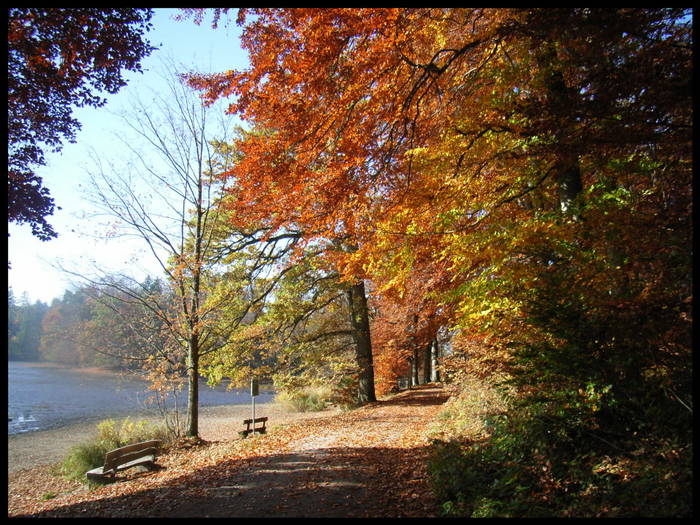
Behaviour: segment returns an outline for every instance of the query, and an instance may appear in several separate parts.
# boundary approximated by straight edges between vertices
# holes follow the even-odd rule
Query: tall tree
[[[338,253],[333,261],[347,282],[374,278],[377,289],[412,290],[414,275],[449,274],[424,294],[452,312],[463,338],[474,337],[519,375],[523,396],[546,391],[554,401],[546,410],[573,410],[579,391],[616,391],[605,411],[568,415],[592,427],[615,414],[639,421],[635,413],[653,409],[687,427],[692,346],[689,339],[691,292],[692,12],[684,8],[432,9],[367,9],[241,9],[238,15],[251,65],[247,70],[189,77],[209,101],[235,96],[229,110],[270,131],[240,143],[242,157],[229,174],[241,186],[236,196],[239,212],[254,218],[270,217],[271,226],[298,225],[315,242],[344,234],[356,249]]]
[[[17,327],[18,323],[17,316],[17,307],[15,303],[14,293],[11,287],[8,287],[8,353],[8,357],[10,357],[10,347],[12,339],[17,333]]]
[[[55,299],[43,318],[41,340],[39,348],[42,360],[78,366],[89,366],[93,364],[91,359],[86,360],[80,340],[83,323],[91,318],[90,306],[87,301],[88,297],[86,290],[80,288],[74,291],[67,290],[59,301]]]
[[[148,277],[143,282],[135,283],[131,281],[117,278],[105,280],[110,284],[83,288],[91,314],[75,330],[74,336],[80,349],[81,364],[88,363],[92,366],[117,367],[143,372],[144,364],[156,359],[172,358],[167,352],[172,349],[166,328],[159,315],[146,305],[147,301],[157,304],[165,305],[169,304],[168,290],[163,290],[159,285],[159,281]]]
[[[174,65],[168,71],[169,88],[167,92],[154,94],[154,102],[150,106],[136,99],[133,111],[125,114],[125,121],[137,137],[138,141],[124,140],[125,148],[135,154],[135,163],[128,169],[120,169],[98,159],[91,175],[93,183],[93,200],[110,217],[117,220],[118,234],[135,235],[142,240],[165,274],[175,300],[162,301],[167,295],[154,295],[144,288],[138,293],[125,289],[116,281],[95,280],[138,301],[157,316],[169,332],[171,344],[184,352],[184,367],[188,380],[188,417],[186,434],[195,438],[198,434],[198,385],[201,355],[218,350],[221,339],[211,335],[221,305],[232,299],[226,293],[207,301],[208,286],[218,262],[214,256],[214,233],[223,214],[213,206],[221,193],[221,184],[214,179],[215,167],[222,161],[216,156],[212,139],[226,140],[230,125],[220,111],[218,121],[209,121],[214,109],[206,109],[191,90],[177,80]],[[142,144],[151,149],[151,155],[133,144]]]
[[[263,114],[258,114],[249,119],[255,128],[270,130],[266,133],[248,135],[236,144],[242,156],[237,165],[241,166],[241,174],[224,173],[224,176],[233,176],[237,182],[235,207],[239,220],[262,221],[271,231],[296,230],[303,232],[304,242],[299,245],[300,250],[307,244],[319,243],[328,248],[329,260],[338,259],[338,254],[355,251],[355,226],[353,220],[342,221],[339,216],[329,214],[329,210],[335,209],[335,200],[328,196],[327,191],[317,192],[310,186],[304,192],[305,198],[291,203],[290,196],[300,193],[285,182],[287,180],[298,188],[323,176],[322,162],[310,171],[305,172],[303,181],[299,179],[299,172],[290,177],[284,174],[290,163],[305,162],[306,153],[298,149],[286,151],[277,150],[269,153],[270,168],[275,171],[275,180],[266,177],[266,184],[251,193],[252,185],[259,185],[251,177],[241,178],[246,169],[242,165],[251,166],[259,160],[261,151],[255,144],[278,143],[279,126],[277,120],[265,118]],[[369,330],[367,299],[362,276],[357,276],[347,283],[348,303],[351,309],[350,318],[356,350],[359,373],[358,398],[371,401],[375,399],[371,346],[371,336]],[[256,64],[253,69],[260,71],[265,68],[265,64]],[[281,91],[274,99],[281,101],[285,96]],[[305,199],[315,194],[312,204]]]
[[[58,152],[65,141],[74,142],[80,124],[72,115],[73,108],[86,106],[99,107],[106,103],[101,93],[115,93],[126,84],[122,71],[140,71],[140,61],[155,49],[144,38],[144,33],[151,28],[152,9],[142,8],[19,8],[8,8],[8,221],[31,226],[32,233],[43,241],[58,236],[46,219],[54,210],[54,201],[34,170],[45,163],[45,148]]]

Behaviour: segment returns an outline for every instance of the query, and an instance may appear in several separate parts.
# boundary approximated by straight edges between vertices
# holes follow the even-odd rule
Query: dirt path
[[[70,490],[45,502],[20,509],[12,506],[12,479],[10,485],[10,516],[247,517],[428,517],[434,515],[435,505],[431,498],[425,467],[428,450],[425,430],[447,397],[441,389],[429,386],[412,390],[351,412],[312,419],[276,428],[266,435],[235,442],[226,441],[174,452],[158,460],[164,467],[160,472],[131,475],[125,472],[118,482],[92,491]]]

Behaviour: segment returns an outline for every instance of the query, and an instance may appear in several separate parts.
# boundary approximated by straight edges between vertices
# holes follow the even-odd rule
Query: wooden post
[[[253,378],[251,380],[251,387],[252,409],[252,433],[255,434],[255,398],[259,393],[259,388],[257,379]]]

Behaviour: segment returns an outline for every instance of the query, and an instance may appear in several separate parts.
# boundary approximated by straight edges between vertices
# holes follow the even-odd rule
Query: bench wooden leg
[[[113,480],[115,475],[114,471],[106,473],[104,472],[103,467],[99,467],[86,472],[86,478],[90,481],[100,483],[107,483]]]

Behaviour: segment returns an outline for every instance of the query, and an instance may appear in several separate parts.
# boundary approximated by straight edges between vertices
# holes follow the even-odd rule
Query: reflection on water
[[[79,369],[20,362],[8,362],[8,435],[60,427],[73,422],[96,421],[110,417],[143,414],[159,415],[159,408],[152,403],[153,395],[147,389],[149,383],[138,378],[114,373],[88,373]],[[250,403],[251,399],[248,389],[226,390],[225,385],[213,388],[201,381],[199,394],[200,406],[232,405]],[[274,394],[261,390],[255,404],[271,402]],[[186,407],[186,389],[179,394],[177,401],[179,407]],[[175,400],[171,396],[165,406],[173,407]]]
[[[39,428],[36,424],[37,420],[28,409],[22,411],[22,413],[12,418],[12,416],[8,416],[8,434],[39,430]],[[16,432],[12,432],[10,428],[16,429]]]

